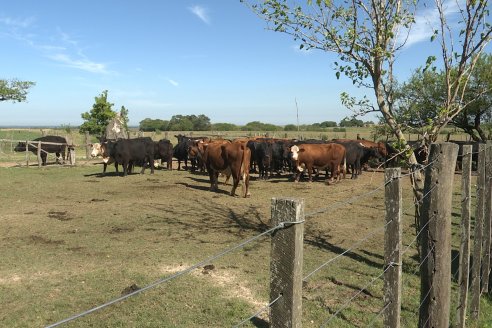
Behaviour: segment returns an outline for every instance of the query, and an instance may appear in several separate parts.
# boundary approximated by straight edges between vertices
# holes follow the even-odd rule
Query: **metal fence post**
[[[462,185],[461,204],[462,208],[461,215],[461,238],[459,258],[459,273],[458,284],[460,289],[457,310],[457,321],[456,328],[465,328],[466,313],[468,296],[469,273],[470,265],[470,227],[471,205],[471,182],[472,160],[472,145],[463,145],[462,152]]]
[[[450,313],[451,273],[451,214],[454,174],[459,145],[451,143],[431,144],[429,160],[433,164],[427,167],[425,174],[424,194],[430,193],[423,202],[420,220],[421,234],[421,288],[420,295],[421,305],[419,316],[419,327],[449,327]]]
[[[386,308],[384,314],[384,327],[400,328],[401,300],[402,262],[401,250],[402,240],[401,218],[402,210],[402,190],[400,182],[401,168],[387,168],[385,171],[385,180],[386,184],[385,191],[386,221],[384,241],[385,262],[384,285],[384,294],[383,303]]]
[[[270,324],[272,328],[280,328],[301,327],[302,323],[302,272],[303,256],[304,206],[304,199],[280,198],[272,198],[271,205],[271,225],[276,226],[284,222],[291,222],[273,233],[271,242],[270,287],[270,301],[278,300],[271,305],[270,320]]]

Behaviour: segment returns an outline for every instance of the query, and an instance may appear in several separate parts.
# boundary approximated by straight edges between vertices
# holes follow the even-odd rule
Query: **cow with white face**
[[[322,169],[328,169],[331,171],[331,175],[330,179],[326,181],[329,184],[340,180],[341,176],[340,173],[345,172],[346,164],[346,151],[344,146],[332,143],[333,144],[304,144],[294,145],[290,147],[290,156],[297,172],[296,174],[295,181],[298,182],[301,174],[306,168],[308,172],[309,181],[312,181],[313,168]]]
[[[115,169],[117,173],[118,171],[118,165],[119,164],[114,161],[113,152],[115,142],[109,141],[103,141],[105,142],[91,144],[91,157],[95,158],[101,156],[103,161],[103,174],[107,173],[106,172],[107,166],[113,163],[114,162],[115,164]]]

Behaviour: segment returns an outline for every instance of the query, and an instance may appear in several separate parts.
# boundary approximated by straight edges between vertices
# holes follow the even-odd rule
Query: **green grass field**
[[[299,197],[305,199],[306,214],[374,189],[383,183],[383,173],[366,171],[358,180],[346,180],[330,187],[321,182],[294,184],[285,176],[259,181],[252,177],[250,199],[228,197],[229,186],[220,185],[220,193],[209,192],[208,176],[181,171],[158,170],[155,174],[134,174],[124,178],[114,175],[112,166],[107,176],[101,177],[102,166],[95,161],[80,161],[76,167],[52,165],[40,169],[36,167],[0,167],[0,182],[2,225],[0,240],[2,259],[0,266],[0,327],[41,327],[69,317],[120,296],[135,285],[140,288],[185,269],[266,230],[270,216],[270,201],[272,197]],[[211,263],[213,267],[203,267],[122,302],[88,315],[65,325],[72,327],[230,327],[247,318],[268,303],[270,238],[265,237]],[[381,232],[310,277],[303,289],[303,327],[318,327],[359,290],[382,272],[383,236]],[[305,225],[304,272],[308,273],[354,244],[364,236],[384,224],[383,190],[375,193],[349,205],[308,218]],[[382,326],[382,319],[376,315],[383,305],[382,279],[377,279],[374,285],[370,286],[330,323],[327,327]],[[402,327],[417,327],[419,300],[418,263],[415,258],[416,251],[413,245],[404,257]],[[404,181],[404,245],[410,244],[414,238],[412,198],[408,179]],[[456,175],[453,215],[453,250],[459,248],[460,175]],[[484,327],[492,321],[492,302],[483,297],[481,323],[471,323],[469,327]],[[244,327],[266,327],[267,314],[263,313],[254,323],[246,323]],[[454,281],[452,297],[456,304],[457,289]]]

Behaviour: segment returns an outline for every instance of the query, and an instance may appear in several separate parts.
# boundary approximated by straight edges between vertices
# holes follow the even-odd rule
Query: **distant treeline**
[[[146,118],[139,123],[139,130],[144,131],[298,131],[297,125],[289,124],[282,126],[257,121],[253,121],[243,125],[237,125],[230,123],[211,123],[209,118],[205,115],[174,115],[170,120],[154,119]],[[328,128],[340,128],[339,131],[343,133],[343,128],[348,127],[358,127],[375,125],[373,122],[365,122],[352,118],[345,118],[339,123],[332,121],[325,121],[318,123],[300,125],[298,130],[305,131],[324,131]]]

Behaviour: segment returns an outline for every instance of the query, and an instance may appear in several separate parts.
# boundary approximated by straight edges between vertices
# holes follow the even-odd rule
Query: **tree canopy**
[[[90,112],[85,112],[80,115],[85,122],[80,126],[80,132],[83,133],[87,131],[91,134],[96,135],[101,137],[104,136],[105,129],[111,119],[115,117],[117,113],[112,110],[113,103],[108,102],[108,91],[104,90],[100,95],[95,97],[95,102]]]
[[[31,87],[35,86],[35,82],[27,81],[20,81],[16,79],[8,80],[4,79],[0,79],[0,101],[4,101],[21,102],[26,101],[28,91]]]

